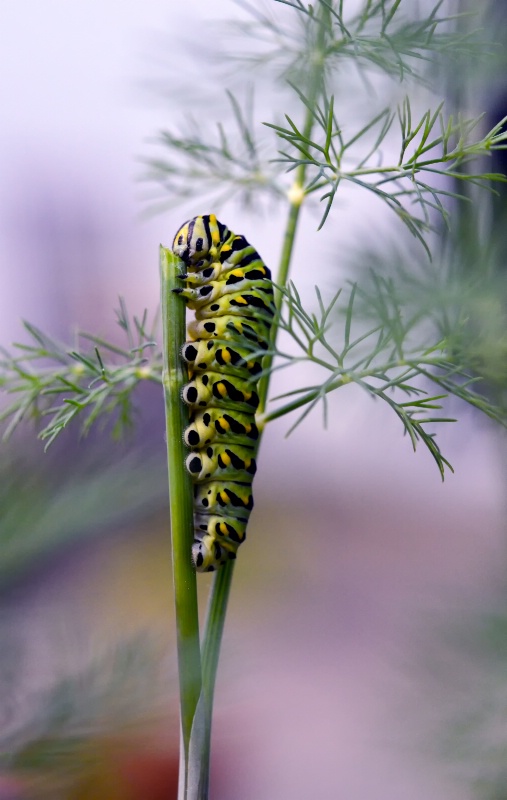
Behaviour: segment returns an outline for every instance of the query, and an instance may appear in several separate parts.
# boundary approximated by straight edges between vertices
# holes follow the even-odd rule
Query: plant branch
[[[61,432],[78,417],[81,422],[81,433],[86,434],[98,419],[107,415],[114,416],[113,436],[117,436],[131,424],[133,391],[141,381],[162,382],[162,354],[153,340],[159,320],[155,314],[151,329],[147,330],[147,311],[141,319],[129,315],[121,297],[117,320],[127,339],[126,349],[88,333],[79,333],[74,347],[66,347],[30,323],[23,324],[31,340],[29,344],[14,344],[11,352],[0,348],[0,387],[8,396],[7,404],[0,413],[0,422],[8,421],[3,437],[7,438],[23,420],[30,418],[43,418],[48,420],[39,433],[47,449]],[[80,339],[91,342],[95,347],[84,349],[80,346]]]
[[[163,381],[165,398],[172,544],[173,575],[176,615],[182,739],[184,756],[185,786],[181,800],[186,800],[189,762],[189,751],[192,726],[201,690],[201,664],[199,634],[196,573],[190,557],[194,532],[193,515],[193,498],[191,478],[185,467],[186,450],[183,440],[183,431],[188,422],[188,415],[181,399],[181,391],[188,378],[181,357],[181,347],[185,339],[185,306],[171,290],[177,286],[176,274],[183,271],[183,265],[168,248],[160,248],[161,300],[163,327],[164,373]]]

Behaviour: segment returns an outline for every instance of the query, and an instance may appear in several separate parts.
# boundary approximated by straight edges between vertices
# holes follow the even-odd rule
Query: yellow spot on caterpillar
[[[240,296],[236,298],[236,301],[237,303],[248,304],[248,301],[242,296]]]
[[[221,459],[225,466],[229,466],[231,462],[230,456],[226,453],[222,453],[221,455]]]
[[[220,494],[220,498],[224,503],[228,503],[229,499],[227,492],[223,491],[221,491]]]
[[[220,533],[221,531],[222,535],[227,535],[228,533],[227,526],[225,523],[221,522],[219,525]]]
[[[216,382],[215,387],[219,393],[223,398],[227,398],[227,389],[223,382]]]
[[[212,242],[215,246],[219,245],[220,241],[220,234],[218,229],[218,225],[216,215],[210,213],[210,228],[214,228],[211,235],[212,237]]]
[[[231,358],[229,350],[225,349],[222,352],[222,357],[224,362],[226,362],[230,363]]]
[[[231,427],[225,417],[220,417],[217,421],[219,425],[222,429],[227,430]]]

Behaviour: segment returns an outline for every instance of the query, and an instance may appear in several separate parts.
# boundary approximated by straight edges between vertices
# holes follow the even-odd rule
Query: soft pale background
[[[440,716],[442,684],[427,693],[428,648],[440,662],[441,654],[430,633],[463,609],[492,603],[502,584],[504,568],[503,434],[459,408],[460,422],[438,433],[445,453],[457,469],[443,486],[428,454],[414,455],[390,412],[349,388],[331,399],[329,429],[324,432],[317,412],[286,441],[287,420],[276,422],[264,443],[249,541],[238,564],[218,690],[215,735],[216,771],[221,799],[373,798],[377,800],[462,800],[469,795],[446,765],[431,759],[433,729]],[[142,222],[148,188],[136,182],[143,169],[135,159],[150,152],[146,142],[159,128],[178,124],[185,109],[181,87],[191,82],[197,56],[184,45],[197,20],[237,14],[231,2],[197,2],[31,2],[21,1],[0,6],[0,338],[4,343],[21,336],[20,318],[26,318],[65,339],[76,324],[103,333],[110,332],[117,295],[122,293],[133,312],[157,306],[157,247],[168,243],[183,218],[206,210],[197,202]],[[28,682],[43,684],[69,660],[123,631],[150,626],[171,643],[169,571],[162,519],[84,548],[64,568],[47,569],[5,599],[5,615],[23,634]],[[315,218],[306,218],[295,265],[297,283],[309,290],[315,280],[307,265],[327,261],[330,249],[345,248],[365,230],[358,221],[361,207],[345,196],[326,234],[315,234]],[[231,228],[247,235],[271,264],[277,263],[283,215],[253,219],[233,205],[221,214]],[[163,103],[146,84],[167,80],[167,97]],[[163,421],[155,404],[154,421]],[[327,266],[324,281],[333,283]]]

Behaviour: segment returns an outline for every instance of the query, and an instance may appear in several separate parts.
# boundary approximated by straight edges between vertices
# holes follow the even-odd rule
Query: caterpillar
[[[234,234],[213,214],[196,217],[184,223],[175,235],[172,247],[173,253],[184,262],[186,271],[177,277],[186,285],[172,290],[182,297],[189,309],[195,310],[195,319],[187,325],[189,339],[182,348],[182,358],[187,365],[190,382],[183,387],[182,399],[190,408],[189,424],[184,433],[184,440],[190,451],[185,463],[194,483],[194,540],[191,556],[197,572],[211,572],[236,556],[238,547],[245,539],[248,520],[253,506],[252,483],[256,470],[256,457],[259,433],[254,419],[259,403],[257,391],[258,376],[262,369],[262,352],[267,349],[275,307],[270,272],[256,251],[243,236]]]

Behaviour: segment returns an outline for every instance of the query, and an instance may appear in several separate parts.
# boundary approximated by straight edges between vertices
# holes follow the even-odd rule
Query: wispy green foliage
[[[445,340],[453,361],[460,364],[467,373],[481,377],[488,397],[494,397],[503,406],[507,400],[507,282],[503,270],[499,272],[495,267],[498,262],[498,254],[494,235],[480,247],[480,253],[463,241],[450,235],[441,252],[436,253],[431,264],[422,254],[411,250],[400,240],[394,242],[382,237],[374,250],[368,246],[359,249],[352,257],[351,265],[368,303],[360,303],[357,309],[360,319],[376,319],[378,314],[377,306],[383,299],[377,296],[378,281],[374,275],[383,275],[394,287],[405,318],[416,315],[440,339]]]
[[[288,333],[297,347],[296,354],[276,350],[278,370],[303,362],[319,366],[323,371],[323,379],[320,383],[302,387],[273,399],[287,401],[266,414],[265,422],[303,408],[291,431],[318,405],[322,403],[325,423],[327,418],[327,394],[353,382],[374,398],[380,398],[396,413],[415,450],[419,441],[425,445],[435,460],[443,479],[445,466],[453,469],[441,452],[433,432],[428,431],[427,426],[456,420],[438,414],[446,397],[452,395],[477,408],[492,419],[507,426],[507,409],[500,408],[477,390],[478,378],[466,369],[453,353],[454,339],[438,338],[435,328],[427,325],[427,318],[418,308],[407,314],[392,280],[373,275],[374,289],[369,293],[353,283],[343,315],[338,315],[335,309],[341,290],[326,305],[316,286],[318,313],[307,312],[295,286],[291,283],[284,289],[285,309],[280,318],[279,327]],[[365,330],[355,306],[358,296],[368,311],[368,318],[372,326]],[[433,383],[439,394],[431,394],[427,387]]]
[[[185,130],[178,134],[165,129],[159,135],[155,144],[162,146],[164,155],[144,160],[149,168],[145,178],[158,184],[164,201],[159,201],[161,209],[197,194],[203,201],[206,197],[215,207],[235,196],[247,207],[258,201],[259,193],[278,197],[283,196],[283,188],[279,181],[278,172],[263,155],[265,147],[258,142],[255,134],[253,94],[248,94],[243,110],[233,93],[228,91],[227,95],[231,114],[230,123],[217,122],[210,133],[210,125],[202,126],[202,120],[188,116]]]
[[[390,207],[429,253],[427,236],[440,216],[447,222],[446,197],[463,197],[452,188],[451,179],[486,186],[504,176],[474,169],[479,160],[505,145],[507,134],[503,130],[504,119],[484,135],[480,117],[473,119],[443,115],[443,103],[414,117],[408,96],[398,109],[388,107],[365,120],[351,119],[350,108],[339,103],[344,79],[342,67],[349,64],[394,77],[401,83],[425,78],[427,67],[439,54],[451,52],[456,56],[475,50],[468,34],[455,31],[450,17],[441,14],[442,1],[424,15],[400,0],[365,0],[350,17],[342,0],[318,0],[314,4],[285,0],[261,6],[242,0],[238,4],[246,13],[246,19],[237,22],[235,36],[228,36],[225,44],[241,39],[242,47],[238,59],[267,64],[271,79],[276,73],[289,93],[273,105],[282,112],[284,101],[288,107],[282,124],[277,113],[263,122],[284,144],[278,155],[254,119],[251,94],[247,95],[244,105],[229,91],[230,111],[217,126],[217,134],[200,120],[189,120],[187,131],[178,135],[164,130],[158,139],[165,155],[149,161],[148,179],[157,183],[170,204],[195,196],[211,198],[218,203],[236,196],[256,211],[261,195],[292,202],[291,182],[308,195],[318,196],[324,207],[319,228],[326,222],[339,190],[350,184],[373,194]],[[381,153],[386,145],[400,154],[391,161]],[[371,105],[371,91],[362,83],[366,108]],[[305,181],[299,188],[298,168],[305,167]],[[255,51],[244,47],[245,40],[257,42]],[[288,174],[285,178],[276,171],[282,165]]]
[[[374,398],[382,399],[398,416],[415,449],[421,441],[433,456],[442,475],[446,466],[451,468],[427,426],[454,420],[440,414],[443,400],[449,395],[457,397],[503,425],[507,424],[507,410],[480,393],[478,375],[470,358],[465,358],[464,342],[469,341],[467,330],[468,318],[463,319],[448,306],[433,309],[432,320],[424,303],[413,303],[413,293],[404,294],[394,279],[372,273],[370,283],[351,284],[346,307],[339,310],[340,289],[327,304],[316,286],[317,313],[307,310],[294,284],[278,288],[284,299],[277,329],[287,332],[296,346],[296,352],[284,352],[275,346],[267,354],[277,359],[265,370],[264,375],[302,363],[314,364],[323,370],[323,382],[292,390],[273,399],[285,401],[262,416],[263,424],[302,408],[289,433],[317,406],[322,403],[325,425],[327,421],[327,395],[339,388],[354,383]],[[85,434],[93,422],[104,414],[117,413],[115,433],[131,420],[134,388],[143,380],[162,382],[162,353],[146,330],[146,320],[130,319],[122,304],[118,321],[128,337],[129,348],[125,350],[89,335],[84,338],[126,360],[119,364],[105,364],[97,345],[94,356],[67,350],[39,331],[28,326],[40,347],[22,346],[30,354],[29,369],[24,359],[5,361],[2,382],[18,398],[3,411],[1,419],[11,419],[4,435],[9,435],[25,416],[50,416],[50,421],[39,434],[48,446],[69,423],[81,415],[81,429]],[[51,359],[57,365],[34,369],[33,361]],[[54,394],[64,397],[58,406],[51,405]],[[433,383],[439,394],[431,394],[427,388]],[[266,352],[253,350],[252,357]],[[80,370],[75,378],[76,362]]]
[[[340,0],[318,0],[311,5],[297,0],[275,0],[297,12],[292,17],[285,13],[275,14],[269,6],[250,3],[245,0],[237,0],[237,4],[247,12],[247,18],[234,24],[237,35],[257,43],[258,48],[234,53],[235,57],[252,65],[267,65],[272,73],[277,72],[283,79],[304,80],[315,57],[316,29],[324,29],[324,49],[318,54],[328,74],[347,63],[352,63],[355,68],[384,73],[399,80],[409,78],[424,82],[428,63],[434,60],[436,54],[452,53],[454,59],[462,53],[469,55],[484,48],[474,35],[468,34],[457,35],[449,24],[453,18],[440,13],[443,1],[438,2],[426,13],[417,14],[417,10],[411,3],[409,8],[399,0],[365,1],[351,13],[347,13],[349,5]]]
[[[28,418],[48,419],[39,434],[48,447],[62,430],[80,414],[81,432],[86,434],[94,422],[105,415],[114,417],[113,433],[117,435],[132,422],[132,391],[142,379],[161,383],[161,354],[153,350],[157,319],[149,329],[146,311],[141,319],[129,316],[122,300],[117,315],[117,321],[124,333],[127,343],[122,347],[87,333],[78,333],[76,346],[69,349],[31,324],[23,323],[32,340],[30,344],[13,344],[12,353],[2,348],[0,352],[0,387],[12,398],[0,414],[0,421],[9,420],[3,438],[8,437],[21,421]],[[83,348],[81,341],[89,345]]]
[[[472,135],[482,118],[470,119],[443,119],[442,102],[435,112],[426,111],[418,121],[413,122],[410,100],[407,96],[397,113],[385,109],[352,135],[345,137],[334,109],[334,97],[324,98],[323,105],[314,105],[294,86],[294,90],[314,117],[316,131],[312,137],[305,136],[287,114],[288,127],[266,123],[291,149],[280,151],[280,160],[290,171],[303,164],[310,168],[305,193],[321,192],[320,199],[326,203],[319,227],[323,226],[330,212],[340,185],[346,181],[372,192],[389,206],[430,253],[423,234],[432,228],[430,212],[437,211],[446,221],[448,213],[442,202],[442,197],[461,197],[448,189],[446,183],[431,183],[435,175],[488,186],[489,180],[506,181],[505,175],[495,173],[479,173],[463,172],[460,167],[471,161],[490,154],[494,149],[506,149],[507,133],[503,130],[504,118],[486,134],[475,141]],[[379,155],[396,118],[399,123],[399,157],[397,162],[385,165]],[[421,215],[415,215],[406,207],[405,200],[420,207]]]

